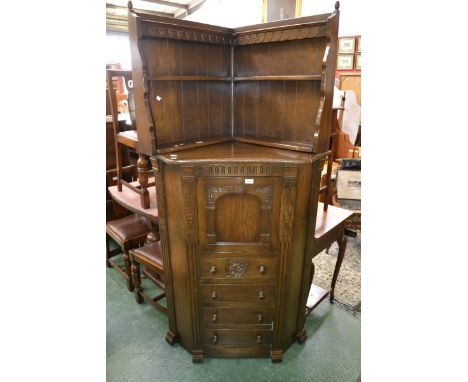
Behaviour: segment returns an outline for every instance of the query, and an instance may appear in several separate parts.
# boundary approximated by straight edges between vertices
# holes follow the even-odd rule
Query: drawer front
[[[239,284],[207,284],[203,285],[200,285],[200,299],[202,304],[208,304],[222,302],[244,302],[262,304],[274,304],[275,300],[275,285]]]
[[[216,346],[219,345],[256,346],[261,346],[270,345],[272,342],[272,330],[246,330],[224,329],[217,330],[215,329],[204,329],[202,332],[202,338],[203,344]]]
[[[201,308],[202,327],[207,327],[215,325],[229,325],[236,324],[259,325],[272,324],[274,315],[274,309],[260,308],[256,309],[234,308],[226,308],[210,307],[210,308]]]
[[[273,258],[215,258],[207,256],[203,256],[200,260],[200,276],[206,278],[239,279],[268,279],[272,280],[276,279],[277,265],[277,260]]]

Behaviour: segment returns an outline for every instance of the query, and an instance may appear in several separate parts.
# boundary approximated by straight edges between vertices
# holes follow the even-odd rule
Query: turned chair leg
[[[124,250],[123,259],[125,268],[125,272],[127,277],[127,287],[129,291],[133,291],[134,290],[134,286],[132,281],[131,272],[131,265],[128,250]]]
[[[339,251],[338,250],[337,260],[334,271],[332,279],[330,297],[330,302],[332,302],[333,304],[334,298],[334,292],[337,279],[342,263],[346,249],[347,243],[347,238],[344,234],[344,231],[341,237],[338,241]]]
[[[149,162],[144,154],[140,153],[137,163],[138,173],[138,180],[142,191],[141,198],[141,204],[142,208],[146,209],[150,207],[149,191],[147,190],[148,184],[148,168]]]
[[[141,280],[140,267],[138,263],[132,262],[131,269],[132,276],[134,287],[134,291],[135,299],[138,304],[141,304],[144,300],[141,294]]]

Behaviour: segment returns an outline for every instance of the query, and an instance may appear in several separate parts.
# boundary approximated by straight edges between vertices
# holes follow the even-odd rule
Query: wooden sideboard
[[[135,105],[140,151],[150,155],[155,176],[157,202],[166,286],[169,326],[166,338],[169,343],[178,342],[191,352],[195,363],[206,357],[271,357],[273,361],[281,361],[285,350],[295,341],[303,342],[307,337],[304,329],[306,301],[309,289],[321,170],[328,152],[336,59],[339,3],[333,13],[232,29],[149,15],[132,9],[130,2],[128,15],[135,97]]]

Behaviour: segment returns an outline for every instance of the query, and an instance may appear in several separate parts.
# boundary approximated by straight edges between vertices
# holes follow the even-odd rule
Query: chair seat
[[[328,210],[324,212],[324,203],[319,202],[317,213],[316,225],[314,238],[318,239],[323,236],[342,223],[344,223],[349,217],[353,215],[353,211],[348,210],[330,205],[328,206]]]
[[[135,249],[131,251],[132,257],[137,259],[138,262],[142,261],[147,264],[152,266],[158,270],[162,272],[163,270],[163,258],[161,245],[160,241],[158,241]]]
[[[149,225],[147,220],[145,217],[137,215],[130,215],[123,218],[110,221],[106,225],[106,229],[107,233],[116,239],[123,243],[134,240],[140,239],[145,240],[147,235],[149,232]]]
[[[124,131],[117,134],[117,142],[118,142],[132,148],[136,149],[137,147],[138,141],[138,137],[137,130],[126,130],[128,131]]]

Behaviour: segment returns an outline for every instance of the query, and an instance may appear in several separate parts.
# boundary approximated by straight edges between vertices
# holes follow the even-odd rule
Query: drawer
[[[200,276],[206,278],[246,279],[276,279],[277,265],[277,260],[273,258],[217,258],[205,256],[200,259]]]
[[[239,284],[206,284],[204,285],[200,285],[200,297],[202,304],[207,304],[222,302],[241,302],[273,304],[275,301],[275,285]]]
[[[270,345],[272,342],[272,330],[248,330],[226,329],[204,329],[202,332],[202,340],[204,345],[218,345],[222,346],[225,345],[248,346],[261,346]]]
[[[259,307],[258,309],[232,308],[221,308],[215,307],[205,308],[207,307],[201,309],[201,316],[202,326],[205,327],[215,325],[247,324],[252,325],[258,325],[271,324],[273,321],[274,313],[274,309],[271,309]]]

